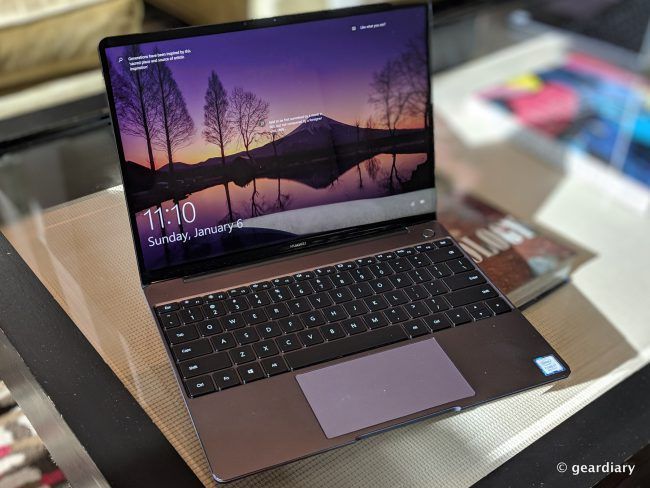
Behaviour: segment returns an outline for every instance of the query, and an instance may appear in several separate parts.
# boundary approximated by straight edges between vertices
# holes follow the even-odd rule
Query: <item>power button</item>
[[[431,229],[424,229],[422,232],[422,237],[426,239],[433,238],[435,235],[435,230]]]

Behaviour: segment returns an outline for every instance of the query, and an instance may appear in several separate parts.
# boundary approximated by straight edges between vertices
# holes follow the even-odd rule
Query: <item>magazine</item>
[[[532,301],[566,281],[577,260],[578,251],[556,237],[509,215],[474,197],[468,195],[452,194],[440,199],[438,217],[441,222],[464,249],[489,277],[508,297],[516,306],[520,307]]]

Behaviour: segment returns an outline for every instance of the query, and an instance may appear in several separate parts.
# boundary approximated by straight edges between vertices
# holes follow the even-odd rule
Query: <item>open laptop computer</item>
[[[142,284],[187,407],[216,480],[227,481],[359,440],[378,432],[444,412],[457,411],[568,376],[570,368],[536,330],[478,268],[436,220],[432,115],[428,54],[429,9],[426,5],[394,6],[384,5],[104,39],[100,49]]]

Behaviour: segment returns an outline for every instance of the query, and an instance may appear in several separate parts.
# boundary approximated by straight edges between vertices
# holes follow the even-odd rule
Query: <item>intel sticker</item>
[[[540,357],[534,359],[535,364],[536,364],[545,376],[547,376],[561,372],[565,371],[564,366],[558,361],[554,355],[550,355],[546,356]]]

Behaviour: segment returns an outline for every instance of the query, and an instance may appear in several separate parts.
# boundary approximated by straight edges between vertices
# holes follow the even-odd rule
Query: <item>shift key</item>
[[[467,288],[447,294],[443,297],[454,307],[457,307],[497,296],[497,294],[490,284],[484,284]]]
[[[171,347],[173,354],[177,361],[181,361],[204,355],[212,352],[212,348],[208,339],[202,339],[195,341]]]

